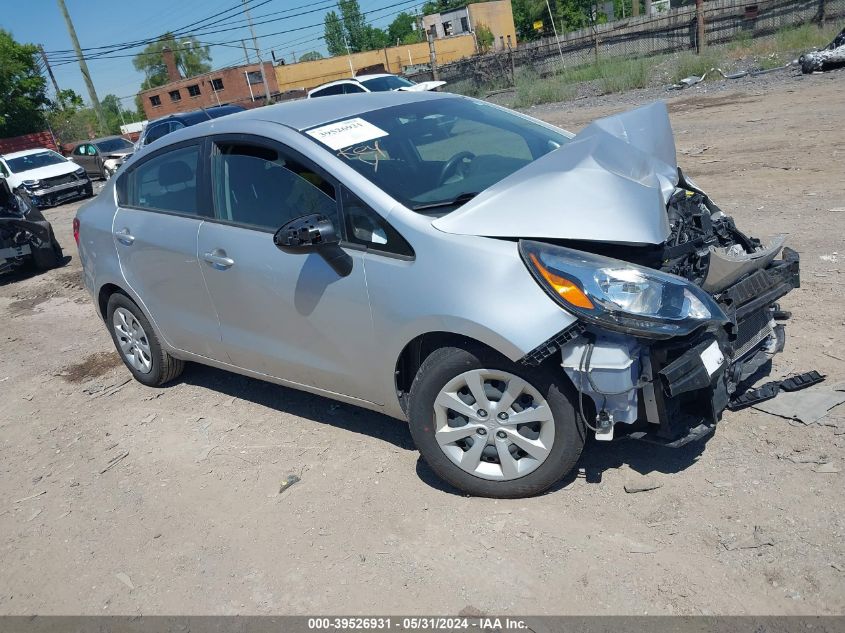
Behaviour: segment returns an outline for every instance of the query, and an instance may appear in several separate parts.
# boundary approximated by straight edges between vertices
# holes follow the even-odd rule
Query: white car
[[[416,83],[399,76],[390,73],[359,75],[354,78],[334,81],[317,87],[308,92],[308,98],[345,94],[368,92],[404,91],[418,92],[434,90],[446,84],[446,81],[429,81]]]
[[[89,197],[93,195],[93,187],[85,169],[56,152],[45,148],[39,148],[0,155],[0,174],[6,181],[11,191],[22,191],[26,193],[34,205],[40,207],[51,206],[75,198]]]

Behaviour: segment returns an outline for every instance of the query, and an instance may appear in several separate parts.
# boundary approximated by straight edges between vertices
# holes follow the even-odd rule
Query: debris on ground
[[[101,474],[103,474],[112,468],[124,459],[129,453],[129,449],[112,458],[109,462],[103,469],[98,472]]]
[[[832,474],[839,473],[840,469],[830,462],[826,462],[818,465],[812,470],[817,473],[828,474]]]
[[[624,484],[624,489],[626,493],[635,493],[648,491],[660,488],[663,484],[650,477],[643,477],[633,481],[629,481]]]
[[[297,482],[301,481],[300,477],[294,474],[289,474],[286,479],[282,481],[280,486],[279,493],[280,494],[288,489]]]
[[[845,402],[845,383],[840,383],[832,386],[816,386],[802,391],[794,392],[780,393],[777,398],[758,403],[753,405],[755,409],[784,418],[798,421],[806,425],[816,423],[827,415],[830,410]]]
[[[14,501],[14,503],[19,503],[36,498],[42,495],[47,494],[46,490],[34,494]]]
[[[135,587],[130,578],[125,572],[119,572],[115,574],[116,578],[129,588],[130,590],[134,590]]]
[[[722,540],[721,543],[726,550],[731,551],[745,549],[754,549],[763,547],[774,546],[775,542],[772,538],[765,535],[763,529],[759,526],[755,526],[753,533],[749,536],[741,539],[730,541]]]
[[[829,45],[820,51],[814,51],[806,53],[800,57],[798,61],[801,67],[802,73],[807,74],[818,72],[824,72],[841,68],[845,68],[845,27],[842,30]]]
[[[731,411],[738,411],[743,409],[774,398],[781,392],[793,392],[805,389],[824,381],[825,377],[817,371],[814,370],[800,374],[793,375],[783,380],[768,382],[757,388],[749,390],[744,393],[733,398],[729,403],[727,408]]]
[[[708,73],[706,71],[703,75],[699,76],[690,76],[682,79],[677,83],[673,84],[668,87],[668,90],[681,90],[695,85],[703,81],[706,77]]]

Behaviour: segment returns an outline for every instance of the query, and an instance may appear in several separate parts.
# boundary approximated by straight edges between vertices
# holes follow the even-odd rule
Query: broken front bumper
[[[731,398],[746,381],[764,371],[770,359],[784,348],[784,326],[777,322],[784,317],[775,302],[800,284],[798,253],[784,247],[782,258],[753,273],[714,296],[731,322],[715,331],[697,332],[692,335],[658,342],[579,329],[560,341],[563,368],[574,384],[592,405],[589,412],[582,412],[587,422],[598,425],[597,439],[613,438],[612,424],[645,422],[643,431],[638,428],[630,435],[676,448],[711,433]]]

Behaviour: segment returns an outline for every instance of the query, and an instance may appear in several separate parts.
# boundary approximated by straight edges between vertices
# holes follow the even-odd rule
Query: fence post
[[[706,42],[703,0],[696,0],[696,10],[697,32],[697,52],[700,54],[702,50],[706,47]]]
[[[819,28],[823,28],[826,17],[826,0],[818,0],[818,6],[815,15],[811,18],[811,22],[817,22],[819,27]]]

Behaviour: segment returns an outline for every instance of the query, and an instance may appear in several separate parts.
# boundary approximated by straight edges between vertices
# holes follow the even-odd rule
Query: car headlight
[[[522,239],[519,245],[521,256],[534,277],[547,293],[561,305],[585,321],[609,329],[647,338],[666,338],[688,334],[702,326],[724,323],[728,320],[721,308],[710,295],[684,278],[626,262],[567,248]]]
[[[28,189],[36,189],[41,186],[41,182],[36,179],[30,179],[22,181],[23,186]]]
[[[74,172],[77,177],[81,178],[85,176],[86,174],[86,170],[81,167],[77,169]]]

